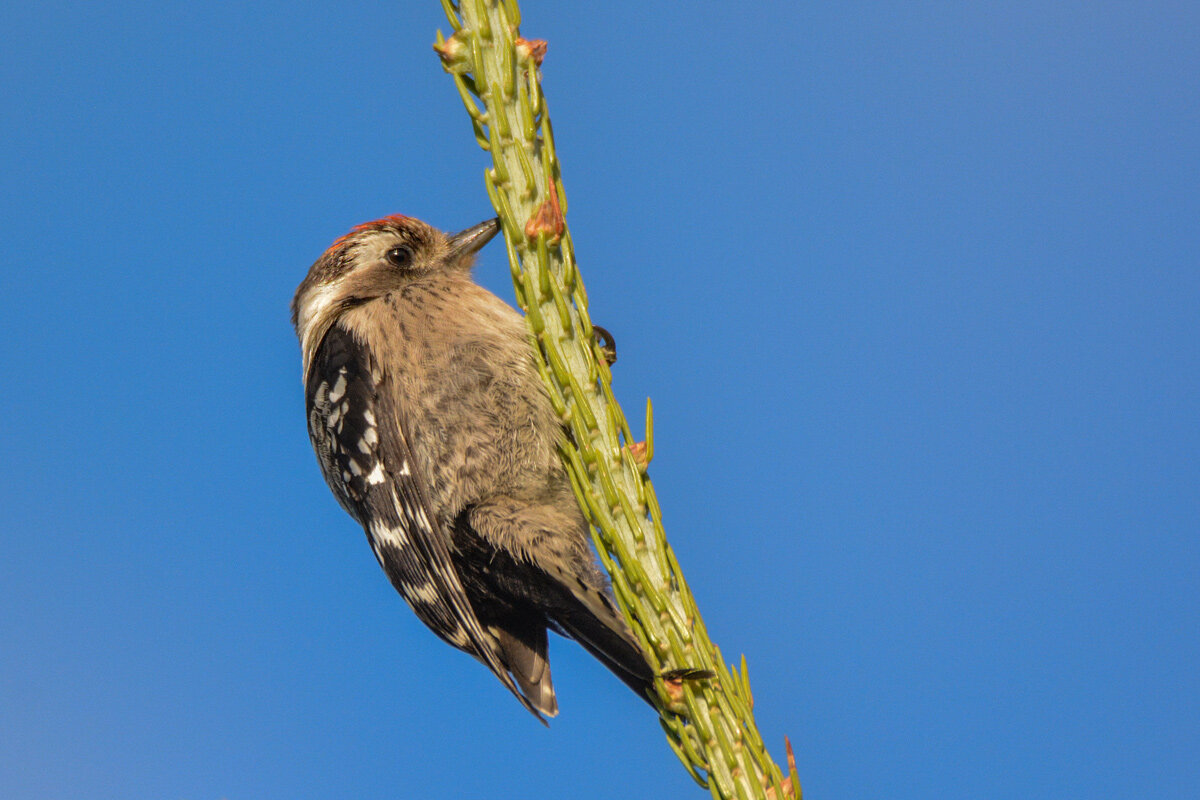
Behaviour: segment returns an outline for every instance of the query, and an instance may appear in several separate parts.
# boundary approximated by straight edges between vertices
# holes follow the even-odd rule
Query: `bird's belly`
[[[425,400],[423,432],[424,447],[418,447],[418,456],[427,466],[436,507],[453,515],[485,498],[501,495],[536,496],[549,492],[551,476],[562,475],[554,442],[546,433],[559,430],[545,392],[533,370],[520,363],[489,362],[481,364],[475,357],[451,359],[451,374],[425,384],[440,388]]]

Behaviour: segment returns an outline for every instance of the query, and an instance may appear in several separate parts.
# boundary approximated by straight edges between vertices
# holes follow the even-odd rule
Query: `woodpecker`
[[[565,433],[541,381],[524,322],[515,310],[472,280],[475,253],[501,229],[494,218],[450,236],[414,218],[396,215],[359,225],[338,240],[314,263],[292,299],[292,321],[301,344],[309,435],[325,479],[341,506],[362,526],[377,559],[392,584],[422,622],[444,641],[478,659],[543,723],[559,711],[548,664],[548,629],[574,639],[648,702],[654,674],[637,641],[617,611],[589,545],[588,527],[556,450]]]

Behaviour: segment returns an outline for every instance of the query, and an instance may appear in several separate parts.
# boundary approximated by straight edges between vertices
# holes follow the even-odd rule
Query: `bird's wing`
[[[531,713],[546,722],[519,689],[503,663],[495,639],[483,630],[451,560],[449,538],[441,529],[429,499],[427,480],[412,452],[403,412],[389,392],[382,391],[380,369],[366,348],[345,328],[336,323],[327,333],[313,356],[306,377],[306,398],[310,436],[328,484],[343,507],[362,524],[378,560],[394,586],[418,616],[437,636],[484,662]]]
[[[474,596],[484,596],[515,609],[516,613],[498,616],[500,629],[509,628],[517,638],[532,641],[520,630],[520,623],[535,614],[559,634],[573,638],[645,700],[649,703],[655,675],[638,641],[620,614],[600,576],[562,559],[531,559],[501,545],[499,521],[516,518],[501,504],[497,507],[475,506],[461,513],[453,528],[454,542],[460,554],[461,576]]]

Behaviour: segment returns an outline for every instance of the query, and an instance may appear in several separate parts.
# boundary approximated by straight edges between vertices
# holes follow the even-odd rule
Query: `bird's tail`
[[[540,712],[549,718],[558,715],[558,707],[548,660],[547,630],[543,624],[522,624],[521,620],[513,617],[507,620],[505,626],[490,626],[489,631],[494,636],[498,646],[500,658],[526,699]]]
[[[639,643],[615,605],[601,578],[597,576],[592,583],[579,578],[564,580],[562,576],[555,576],[559,585],[568,589],[571,600],[555,605],[556,613],[551,614],[551,621],[566,634],[578,642],[652,707],[656,707],[654,682],[659,676],[669,683],[708,680],[716,675],[709,669],[685,667],[656,674],[647,660]]]
[[[639,644],[604,587],[572,575],[552,574],[553,583],[561,589],[560,597],[546,609],[550,623],[562,633],[575,640],[627,685],[642,699],[652,704],[651,695],[655,673],[646,659]]]

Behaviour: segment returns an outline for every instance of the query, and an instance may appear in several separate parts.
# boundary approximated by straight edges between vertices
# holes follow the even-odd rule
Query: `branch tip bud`
[[[548,46],[547,41],[538,39],[529,40],[519,37],[514,42],[518,55],[522,61],[532,60],[536,66],[540,66],[544,59]]]
[[[789,738],[785,735],[785,745],[787,756],[787,762],[789,773],[781,782],[784,797],[794,799],[798,797],[798,787],[793,785],[792,775],[797,774],[794,752]],[[775,800],[775,791],[773,785],[766,788],[765,796],[771,800]]]
[[[550,182],[548,196],[535,213],[526,223],[524,231],[528,239],[535,240],[539,234],[545,233],[551,241],[560,239],[565,229],[565,221],[559,203],[558,194],[555,182]]]
[[[464,72],[469,71],[469,48],[457,32],[440,43],[434,43],[432,47],[438,55],[447,71],[454,72]]]
[[[645,441],[641,441],[628,444],[628,449],[639,469],[644,471],[648,468],[649,462],[647,445]]]

